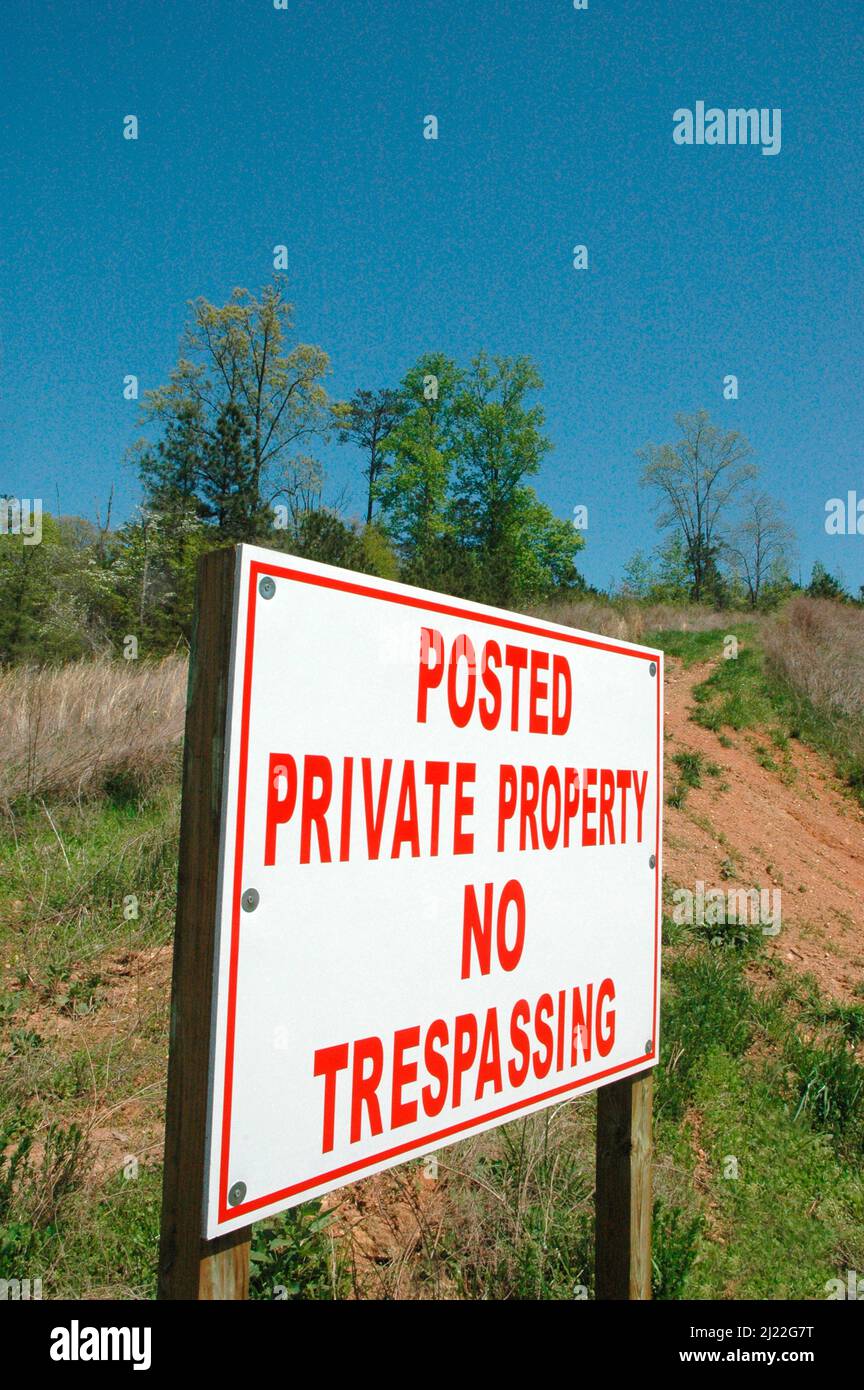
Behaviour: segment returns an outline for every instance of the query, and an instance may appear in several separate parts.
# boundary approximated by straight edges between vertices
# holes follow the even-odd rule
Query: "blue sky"
[[[617,578],[631,553],[657,543],[649,497],[637,486],[639,445],[674,437],[673,413],[705,406],[716,421],[749,436],[766,487],[786,502],[805,577],[817,556],[855,588],[864,582],[864,536],[830,537],[823,531],[826,499],[863,489],[861,352],[861,6],[854,0],[788,4],[778,0],[589,0],[588,11],[574,11],[571,0],[290,0],[287,12],[260,0],[21,0],[4,16],[2,273],[0,490],[93,517],[115,483],[115,521],[131,514],[140,494],[123,452],[140,433],[136,405],[122,399],[123,376],[136,373],[143,389],[164,382],[176,358],[188,300],[200,293],[221,304],[237,284],[257,289],[271,277],[273,245],[286,243],[298,338],[322,346],[332,357],[331,394],[395,383],[422,351],[530,353],[542,373],[551,452],[536,486],[562,517],[580,502],[590,507],[584,573],[599,586]],[[675,146],[672,112],[701,100],[720,107],[781,107],[783,148],[774,158],[753,147]],[[334,444],[321,449],[333,495],[346,483],[359,512],[358,456]],[[725,374],[739,376],[740,400],[723,401]],[[574,244],[589,246],[589,270],[572,269]],[[439,141],[423,140],[423,116],[438,115]],[[122,139],[124,115],[139,116],[139,140]]]

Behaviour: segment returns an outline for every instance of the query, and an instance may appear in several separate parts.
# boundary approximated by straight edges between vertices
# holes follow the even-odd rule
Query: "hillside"
[[[700,661],[688,666],[673,658],[669,665],[666,689],[667,792],[680,784],[680,771],[673,758],[691,753],[718,772],[700,778],[701,785],[689,787],[683,805],[667,804],[665,827],[665,873],[674,884],[745,884],[782,892],[782,926],[778,934],[766,937],[766,947],[799,972],[809,972],[826,994],[844,1003],[852,1001],[864,973],[864,807],[851,797],[828,757],[793,739],[772,740],[771,732],[759,727],[721,733],[702,727],[691,718],[701,708],[695,693],[717,669],[717,661]]]

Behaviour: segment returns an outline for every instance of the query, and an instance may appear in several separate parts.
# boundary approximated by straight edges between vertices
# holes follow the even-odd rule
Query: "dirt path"
[[[679,780],[673,756],[680,751],[698,751],[722,769],[720,777],[704,776],[702,787],[689,789],[683,808],[665,806],[664,871],[670,883],[696,891],[697,880],[709,888],[781,888],[782,928],[767,944],[797,970],[812,973],[825,993],[847,1003],[864,977],[864,811],[843,789],[827,759],[793,740],[786,754],[770,749],[781,770],[770,770],[760,765],[757,747],[771,747],[763,731],[724,732],[734,746],[724,748],[717,734],[701,727],[688,718],[694,706],[693,688],[710,674],[713,662],[686,668],[672,657],[666,662],[666,792]]]

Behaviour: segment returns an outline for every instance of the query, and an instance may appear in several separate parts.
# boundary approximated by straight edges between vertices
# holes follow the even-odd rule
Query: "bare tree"
[[[771,572],[788,554],[794,540],[794,533],[784,518],[782,505],[764,493],[753,490],[744,497],[741,519],[734,527],[727,541],[727,548],[736,566],[740,570],[746,584],[751,607],[755,609]]]
[[[694,414],[678,413],[674,421],[682,437],[674,444],[647,445],[636,454],[644,463],[640,483],[658,489],[662,498],[657,518],[659,528],[677,527],[683,536],[692,578],[692,596],[697,602],[703,597],[707,578],[715,565],[721,542],[721,528],[730,501],[741,486],[756,477],[756,467],[748,462],[753,450],[745,437],[736,431],[724,431],[713,425],[707,412],[702,410]]]

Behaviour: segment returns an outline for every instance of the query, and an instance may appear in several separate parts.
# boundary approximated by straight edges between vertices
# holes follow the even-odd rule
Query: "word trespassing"
[[[401,1029],[386,1041],[375,1035],[318,1049],[314,1056],[314,1075],[323,1080],[322,1154],[332,1151],[336,1142],[355,1144],[365,1137],[413,1124],[422,1116],[435,1119],[447,1106],[455,1110],[498,1094],[507,1086],[517,1088],[532,1080],[539,1082],[591,1060],[594,1047],[600,1059],[611,1053],[615,1036],[615,986],[610,978],[599,984],[542,994],[533,1005],[520,998],[508,1013],[491,1006],[482,1017],[468,1012],[449,1022],[439,1017],[423,1029],[418,1025]]]

